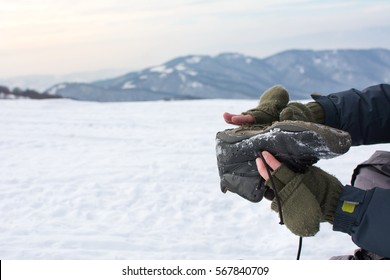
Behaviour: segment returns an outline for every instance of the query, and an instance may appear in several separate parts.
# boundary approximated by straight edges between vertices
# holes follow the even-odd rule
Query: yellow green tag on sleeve
[[[353,213],[357,204],[359,204],[355,202],[345,201],[344,201],[341,208],[343,212],[349,213]]]

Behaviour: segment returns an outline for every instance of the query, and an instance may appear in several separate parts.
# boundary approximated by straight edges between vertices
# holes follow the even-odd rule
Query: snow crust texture
[[[109,103],[77,102],[69,100],[1,100],[0,108],[0,259],[295,259],[299,238],[293,235],[283,226],[279,226],[277,213],[271,212],[268,200],[253,204],[231,193],[224,194],[220,191],[215,149],[215,136],[218,131],[228,128],[222,117],[223,112],[240,112],[252,107],[258,101],[216,100],[161,102]],[[347,235],[331,231],[331,226],[323,223],[321,232],[317,236],[303,240],[302,259],[327,259],[332,256],[351,253],[356,247]],[[360,147],[337,159],[319,161],[318,165],[338,177],[343,183],[347,183],[355,165],[368,157],[377,149],[390,149],[389,145]]]

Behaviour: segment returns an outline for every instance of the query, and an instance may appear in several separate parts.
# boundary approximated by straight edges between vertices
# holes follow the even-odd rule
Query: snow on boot
[[[351,146],[351,138],[348,133],[340,130],[323,125],[310,122],[296,121],[284,121],[276,122],[269,127],[253,126],[249,126],[232,129],[228,129],[217,133],[216,138],[216,146],[217,162],[219,173],[222,192],[226,193],[228,190],[239,195],[252,202],[259,202],[263,197],[266,190],[264,181],[258,173],[255,161],[261,151],[267,151],[274,155],[277,159],[295,172],[304,172],[307,168],[315,163],[320,159],[328,159],[336,157],[347,152]]]

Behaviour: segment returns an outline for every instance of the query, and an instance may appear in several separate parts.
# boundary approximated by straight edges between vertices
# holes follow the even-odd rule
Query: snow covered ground
[[[223,194],[220,190],[216,163],[214,141],[216,132],[229,127],[222,119],[223,111],[238,112],[254,107],[257,101],[222,100],[122,103],[98,103],[63,100],[0,100],[0,259],[288,259],[295,259],[299,238],[293,235],[283,226],[279,226],[277,214],[271,211],[267,200],[253,204],[231,193]],[[330,225],[324,224],[318,236],[303,239],[302,259],[327,259],[335,255],[351,253],[356,247],[347,235],[331,231]],[[375,149],[390,149],[390,145],[354,147],[349,153],[338,158],[320,162],[319,166],[338,177],[344,183],[348,183],[354,166],[369,157]]]

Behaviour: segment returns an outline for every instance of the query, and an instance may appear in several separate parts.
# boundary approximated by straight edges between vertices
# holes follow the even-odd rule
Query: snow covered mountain
[[[42,75],[29,75],[9,77],[0,77],[0,85],[4,85],[10,89],[17,88],[24,90],[28,89],[37,91],[42,92],[53,86],[53,85],[65,82],[86,83],[92,82],[98,80],[110,78],[126,73],[129,69],[126,70],[122,69],[103,69],[95,71],[82,72],[70,73],[61,75],[61,74],[56,75],[52,74]]]
[[[87,83],[62,83],[49,88],[46,92],[53,95],[58,95],[79,100],[102,101],[140,101],[153,100],[226,98],[237,99],[258,98],[259,94],[269,87],[275,84],[282,84],[287,88],[293,99],[303,99],[308,98],[310,93],[316,91],[324,94],[347,89],[352,87],[361,89],[376,83],[388,83],[390,79],[390,50],[382,49],[369,49],[367,50],[326,50],[322,51],[302,50],[290,50],[262,59],[235,53],[224,53],[216,56],[194,55],[176,58],[166,63],[136,72],[132,72],[116,78]]]

